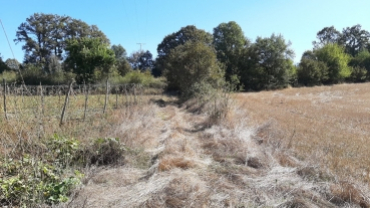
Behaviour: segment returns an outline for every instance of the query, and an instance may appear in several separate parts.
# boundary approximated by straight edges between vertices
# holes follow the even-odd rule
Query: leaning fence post
[[[65,114],[66,106],[68,102],[69,97],[72,86],[72,85],[74,81],[71,81],[69,85],[69,88],[67,93],[66,94],[65,100],[62,111],[60,122],[60,127],[63,123],[63,119]]]
[[[106,89],[105,100],[104,104],[103,113],[104,114],[106,110],[107,101],[108,97],[108,77],[106,80]]]
[[[4,87],[3,92],[3,96],[4,100],[3,98],[4,102],[4,111],[6,120],[8,120],[7,114],[6,103],[6,82],[4,78],[3,79],[3,85]]]

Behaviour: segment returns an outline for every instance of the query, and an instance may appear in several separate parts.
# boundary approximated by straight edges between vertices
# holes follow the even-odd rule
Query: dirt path
[[[148,156],[141,164],[137,158],[127,157],[131,162],[119,167],[100,168],[92,169],[88,178],[69,207],[320,207],[355,206],[340,199],[331,193],[334,187],[330,181],[330,177],[312,167],[308,167],[294,158],[284,153],[275,145],[271,138],[274,134],[269,125],[257,129],[248,127],[246,113],[239,108],[233,108],[223,122],[210,126],[207,115],[189,113],[187,109],[169,105],[162,108],[152,104],[149,109],[144,110],[136,115],[139,119],[129,124],[125,122],[117,132],[137,130],[130,138],[132,147],[137,141],[143,148],[142,155]],[[362,198],[351,199],[355,202],[360,204]]]

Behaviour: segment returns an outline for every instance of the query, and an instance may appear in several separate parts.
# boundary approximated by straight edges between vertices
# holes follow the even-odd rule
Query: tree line
[[[10,76],[11,72],[21,71],[25,82],[31,84],[42,82],[46,84],[64,83],[73,78],[80,83],[95,83],[109,78],[121,82],[141,82],[143,76],[166,77],[168,89],[181,91],[185,95],[189,95],[209,89],[227,85],[241,91],[254,91],[284,88],[288,86],[308,86],[349,82],[364,82],[370,80],[370,45],[369,41],[370,33],[357,25],[345,28],[341,32],[332,27],[325,27],[317,33],[317,40],[313,41],[313,48],[302,55],[300,63],[295,66],[293,62],[294,52],[291,48],[291,43],[286,41],[282,35],[273,34],[269,37],[257,37],[254,42],[247,38],[239,25],[235,22],[222,23],[215,27],[212,34],[191,25],[183,27],[179,30],[166,36],[158,46],[157,51],[158,56],[155,60],[150,51],[138,51],[128,55],[122,45],[110,45],[110,41],[98,27],[70,17],[51,14],[35,13],[19,25],[14,42],[21,43],[25,53],[23,63],[13,59],[3,61],[0,57],[0,72],[4,77],[8,76],[19,82],[19,75]]]

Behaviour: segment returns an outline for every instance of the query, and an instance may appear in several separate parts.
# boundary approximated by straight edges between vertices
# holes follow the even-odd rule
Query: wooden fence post
[[[6,103],[6,82],[4,78],[3,79],[3,88],[4,86],[3,92],[3,96],[4,100],[3,98],[4,102],[4,111],[6,120],[8,120],[7,114]]]
[[[108,77],[106,80],[106,89],[105,100],[104,104],[103,113],[104,114],[106,110],[107,101],[108,97]]]
[[[83,121],[85,121],[87,108],[88,101],[89,87],[90,89],[89,85],[86,91],[85,86],[85,84],[84,83],[85,98],[84,112]]]
[[[68,101],[71,89],[74,81],[71,81],[69,85],[69,88],[65,98],[64,106],[63,106],[60,122],[60,126],[64,125],[63,124],[63,120],[65,113],[66,108]]]
[[[40,83],[40,91],[41,105],[41,112],[43,116],[44,114],[44,101],[43,90],[41,82]]]

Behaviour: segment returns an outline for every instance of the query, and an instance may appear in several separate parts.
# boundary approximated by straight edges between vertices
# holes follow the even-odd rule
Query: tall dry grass
[[[287,152],[292,152],[297,158],[320,166],[328,169],[334,174],[338,176],[340,180],[360,182],[368,186],[370,182],[370,84],[344,84],[338,85],[307,88],[294,88],[276,91],[237,94],[237,99],[243,103],[243,108],[247,110],[250,117],[251,125],[260,125],[269,121],[273,130],[281,132],[273,138],[279,141],[280,145],[284,147]],[[260,135],[261,138],[266,135]]]

